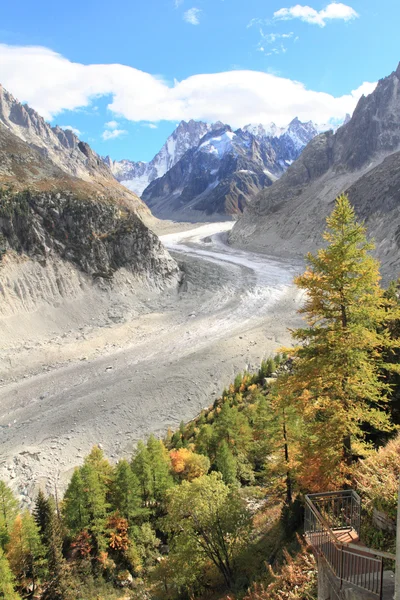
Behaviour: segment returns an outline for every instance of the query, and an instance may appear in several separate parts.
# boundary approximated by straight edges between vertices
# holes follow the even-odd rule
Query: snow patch
[[[199,146],[199,151],[208,153],[216,155],[218,158],[222,158],[232,147],[232,141],[237,136],[233,132],[227,131],[220,136],[215,137],[208,140]]]

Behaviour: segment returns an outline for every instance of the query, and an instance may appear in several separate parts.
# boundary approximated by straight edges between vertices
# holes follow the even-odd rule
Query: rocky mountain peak
[[[15,135],[33,147],[37,148],[65,173],[87,181],[97,178],[113,181],[113,176],[109,169],[96,153],[85,142],[81,142],[77,136],[70,130],[65,130],[58,126],[53,127],[33,109],[26,104],[21,103],[0,84],[0,122]]]
[[[370,95],[361,97],[355,109],[352,117],[347,124],[336,132],[334,140],[334,147],[332,156],[335,164],[344,164],[348,168],[353,169],[361,167],[377,155],[383,155],[400,149],[400,95],[399,68],[388,76],[380,80],[376,88]]]
[[[344,120],[343,125],[346,125],[351,119],[351,115],[348,113],[347,112]]]
[[[400,67],[396,71],[380,80],[375,90],[367,96],[361,96],[352,117],[335,132],[331,130],[316,136],[309,142],[299,157],[273,185],[260,191],[247,208],[229,236],[232,243],[273,254],[303,255],[305,244],[311,251],[319,244],[325,218],[332,211],[332,203],[339,194],[346,190],[360,217],[370,224],[370,230],[376,241],[377,252],[383,262],[384,277],[396,278],[399,264],[400,230],[398,223],[399,197],[398,193],[400,145]]]
[[[137,162],[126,159],[113,162],[110,167],[116,179],[124,185],[139,195],[141,195],[144,189],[155,179],[161,177],[180,160],[189,149],[196,147],[203,136],[215,127],[223,124],[211,125],[203,122],[192,120],[186,121],[182,120],[173,132],[167,139],[165,143],[161,149],[150,162],[146,163],[139,161]]]

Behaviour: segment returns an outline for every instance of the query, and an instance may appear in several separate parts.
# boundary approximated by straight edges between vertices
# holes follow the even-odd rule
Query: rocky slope
[[[398,69],[380,82],[373,94],[361,98],[351,119],[334,133],[330,132],[319,135],[310,142],[299,158],[275,184],[262,191],[248,207],[230,234],[230,242],[236,245],[283,256],[296,256],[304,254],[305,250],[313,250],[320,245],[322,232],[327,214],[332,210],[334,200],[338,194],[347,191],[377,244],[377,254],[382,262],[384,279],[397,276],[400,265],[400,257],[397,231],[399,214],[398,195],[396,189],[399,173],[399,155],[394,153],[400,149],[400,64]]]
[[[162,177],[153,181],[143,192],[142,197],[156,217],[194,221],[230,215],[240,214],[258,191],[272,184],[299,155],[305,144],[318,133],[312,123],[303,124],[295,118],[288,127],[280,130],[273,124],[268,127],[249,125],[234,132],[228,125],[215,127],[201,139],[197,147],[191,149]]]
[[[130,282],[130,294],[143,285],[158,288],[176,284],[179,278],[178,267],[153,233],[143,223],[130,197],[137,198],[112,179],[109,188],[96,177],[86,181],[73,177],[62,170],[40,149],[29,145],[0,122],[0,316],[32,311],[82,295],[93,286],[112,288],[122,269]]]
[[[150,162],[135,162],[127,159],[119,161],[114,161],[108,156],[103,159],[106,165],[108,165],[117,180],[140,196],[145,188],[155,179],[161,177],[172,167],[179,161],[186,151],[198,145],[201,138],[209,131],[217,127],[222,124],[208,124],[191,120],[189,122],[181,121],[172,134],[168,138],[161,149]]]

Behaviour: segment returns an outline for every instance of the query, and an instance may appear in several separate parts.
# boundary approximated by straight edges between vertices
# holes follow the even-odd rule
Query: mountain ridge
[[[114,162],[109,156],[102,158],[109,167],[118,181],[141,196],[154,181],[162,177],[181,160],[186,152],[197,147],[203,137],[224,127],[229,127],[230,130],[256,140],[264,146],[268,169],[272,169],[276,176],[280,176],[291,162],[296,159],[299,153],[312,136],[318,133],[316,126],[311,122],[302,124],[296,116],[287,127],[278,128],[274,123],[267,125],[257,124],[259,125],[250,124],[236,130],[220,122],[210,124],[200,121],[181,121],[175,130],[167,139],[161,149],[150,162],[123,160]],[[258,183],[251,194],[256,193],[262,184]],[[268,153],[273,158],[267,158]]]
[[[276,136],[271,139],[263,125],[250,125],[234,131],[229,125],[222,125],[219,129],[213,128],[202,137],[198,145],[188,150],[176,164],[160,178],[153,180],[142,194],[142,198],[150,208],[156,217],[193,221],[214,218],[225,218],[240,214],[260,189],[270,185],[285,172],[287,168],[300,153],[306,142],[317,134],[316,128],[310,123],[303,124],[295,117],[287,128],[279,130],[272,124],[270,128]]]
[[[310,141],[298,159],[274,185],[261,192],[247,208],[230,233],[229,240],[234,245],[259,251],[287,256],[302,256],[305,244],[312,250],[316,249],[326,216],[332,208],[334,200],[339,194],[348,191],[351,202],[355,184],[375,168],[375,177],[389,176],[387,169],[378,169],[384,159],[400,149],[400,64],[396,71],[387,77],[380,80],[374,93],[360,99],[351,119],[334,133],[330,131],[319,135]],[[385,279],[390,275],[389,271],[399,267],[398,246],[394,243],[388,244],[387,239],[395,240],[395,223],[398,218],[398,206],[392,206],[391,211],[380,215],[380,203],[372,197],[368,189],[363,185],[365,196],[362,204],[369,209],[361,209],[360,199],[356,208],[361,211],[372,234],[376,236],[377,254],[381,260]],[[395,159],[390,176],[394,177],[398,167]],[[387,183],[383,178],[379,183],[384,189]]]
[[[111,171],[101,158],[86,142],[82,141],[70,130],[65,130],[58,126],[52,127],[33,109],[26,104],[22,104],[0,84],[0,123],[7,130],[20,139],[42,156],[44,160],[48,160],[63,172],[71,177],[86,183],[100,195],[112,195],[118,198],[128,206],[139,212],[144,216],[149,213],[148,209],[134,193],[117,183]]]

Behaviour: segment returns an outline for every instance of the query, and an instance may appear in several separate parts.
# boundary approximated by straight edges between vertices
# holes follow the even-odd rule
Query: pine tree
[[[78,591],[77,586],[72,575],[71,570],[64,557],[62,552],[63,542],[62,527],[59,519],[54,510],[50,514],[50,518],[46,524],[47,540],[47,555],[48,571],[49,575],[47,580],[47,584],[42,595],[42,600],[76,600]]]
[[[110,507],[108,501],[109,489],[112,479],[112,467],[105,458],[100,448],[94,447],[91,452],[85,459],[83,466],[75,471],[64,496],[63,515],[67,526],[74,536],[85,530],[89,535],[93,558],[98,558],[107,546],[107,515]]]
[[[6,557],[2,549],[0,547],[0,598],[4,600],[21,600],[20,596],[15,590],[15,579],[13,574],[10,568]]]
[[[280,379],[280,397],[291,398],[303,418],[306,434],[302,441],[303,464],[306,465],[308,480],[313,466],[316,474],[339,473],[344,469],[343,459],[349,465],[353,451],[360,452],[365,426],[388,430],[391,426],[382,406],[387,399],[389,387],[381,376],[383,365],[383,350],[393,346],[386,323],[394,317],[391,303],[385,299],[379,284],[380,279],[377,261],[370,254],[374,244],[367,242],[364,226],[356,221],[355,213],[346,196],[339,196],[332,214],[327,220],[327,229],[323,235],[328,247],[307,255],[308,269],[294,280],[296,285],[307,292],[306,301],[300,312],[306,316],[307,326],[291,333],[301,344],[293,351],[294,363],[293,373]]]
[[[237,464],[236,460],[228,446],[227,442],[223,440],[217,450],[216,459],[216,466],[218,470],[221,474],[224,482],[227,484],[232,484],[236,482],[237,470]]]
[[[55,510],[55,506],[54,505],[49,498],[46,498],[42,490],[40,489],[36,500],[35,507],[33,511],[33,515],[39,530],[40,535],[43,543],[45,543],[47,539],[48,535],[48,528]]]
[[[14,521],[18,513],[18,504],[11,490],[4,482],[0,480],[0,548],[6,549],[5,548],[9,540],[10,531]]]

